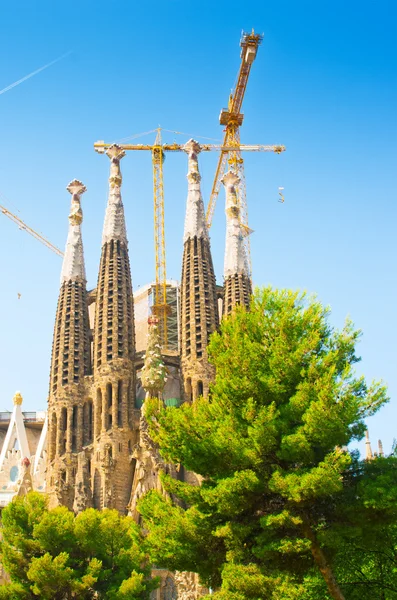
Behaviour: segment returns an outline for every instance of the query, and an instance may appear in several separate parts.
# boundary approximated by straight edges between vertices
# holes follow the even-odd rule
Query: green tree
[[[144,541],[138,527],[132,519],[121,515],[115,510],[98,511],[90,508],[76,516],[64,507],[48,510],[45,496],[32,492],[25,496],[15,498],[2,512],[0,559],[12,582],[0,587],[0,598],[20,600],[38,598],[45,600],[66,600],[74,597],[83,600],[94,598],[113,600],[143,600],[149,598],[150,593],[157,585],[157,581],[150,578],[150,570],[144,548]]]
[[[359,461],[357,454],[353,453],[344,493],[339,499],[335,512],[337,517],[332,528],[324,529],[321,535],[324,541],[334,552],[333,560],[335,571],[349,600],[371,600],[376,597],[382,600],[397,600],[397,460],[396,456],[380,457],[370,461]]]
[[[210,399],[201,398],[180,408],[162,409],[156,400],[148,400],[147,416],[152,436],[166,461],[180,464],[204,478],[200,488],[163,476],[163,482],[168,492],[179,499],[179,506],[152,490],[140,502],[139,509],[144,519],[153,560],[170,568],[196,571],[207,584],[220,590],[214,597],[236,600],[266,598],[303,598],[303,592],[316,584],[317,573],[330,597],[339,600],[345,599],[332,565],[333,549],[330,539],[322,534],[336,523],[344,495],[353,486],[349,474],[353,458],[345,449],[350,442],[362,438],[365,430],[364,418],[373,414],[387,401],[385,388],[379,383],[367,385],[364,379],[354,375],[355,346],[360,334],[348,320],[340,332],[330,327],[328,310],[317,301],[291,291],[267,288],[256,293],[249,312],[238,310],[230,317],[223,320],[220,333],[213,334],[208,348],[217,373]]]

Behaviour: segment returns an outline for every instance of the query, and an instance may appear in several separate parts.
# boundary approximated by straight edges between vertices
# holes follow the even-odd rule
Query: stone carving
[[[239,177],[231,170],[225,174],[221,180],[225,187],[226,195],[226,208],[225,208],[227,223],[226,240],[224,266],[224,277],[237,274],[243,274],[249,276],[249,270],[244,241],[243,231],[240,222],[240,211],[237,198],[236,187],[240,181]]]
[[[61,283],[72,280],[77,281],[85,281],[86,278],[81,230],[81,224],[83,220],[83,213],[81,207],[80,196],[86,191],[86,187],[78,180],[74,179],[66,188],[72,196],[71,205],[71,210],[69,216],[69,228],[62,269],[61,274]]]
[[[164,600],[178,600],[179,596],[174,580],[172,577],[168,576],[165,581],[165,585],[164,587],[163,594]]]
[[[250,271],[244,236],[249,235],[251,231],[242,226],[240,218],[240,209],[237,196],[236,187],[240,183],[240,179],[232,170],[225,174],[221,180],[225,187],[226,197],[226,237],[224,267],[224,297],[223,314],[226,315],[231,313],[236,305],[239,304],[249,307],[250,299],[252,292],[252,286],[250,278]]]
[[[202,596],[207,594],[209,592],[204,587],[199,584],[198,576],[196,573],[176,571],[174,575],[174,579],[178,594],[177,596],[178,600],[196,600]]]
[[[198,166],[198,155],[201,150],[200,146],[195,140],[191,139],[183,146],[183,150],[188,154],[188,172],[187,176],[188,184],[188,194],[187,198],[185,222],[184,233],[184,243],[188,239],[196,236],[202,238],[208,239],[208,232],[205,219],[204,205],[200,187],[201,178]]]
[[[80,198],[81,194],[85,193],[86,187],[80,181],[76,179],[69,183],[66,189],[72,194],[71,211],[69,216],[69,220],[72,225],[80,225],[83,219],[83,215],[80,202]]]
[[[102,240],[102,245],[111,240],[119,240],[127,244],[127,240],[125,220],[120,188],[122,183],[122,177],[120,167],[120,161],[125,155],[125,151],[119,145],[114,144],[105,152],[110,159],[110,172],[109,183],[110,187],[109,194],[108,203],[105,216],[104,226]]]
[[[23,399],[23,398],[20,392],[16,392],[13,398],[13,404],[16,405],[22,405]]]
[[[86,457],[84,453],[80,453],[78,456],[78,465],[75,486],[75,493],[73,506],[73,510],[75,513],[79,513],[84,510],[93,506],[91,488],[90,483],[90,479]]]
[[[121,147],[116,144],[113,144],[107,149],[106,154],[110,158],[111,162],[109,182],[112,188],[116,186],[120,187],[122,182],[122,176],[120,168],[120,161],[125,155],[125,151]]]
[[[138,520],[137,504],[139,500],[145,493],[151,489],[157,489],[160,493],[165,494],[164,490],[159,477],[160,471],[166,471],[167,467],[160,455],[157,447],[150,436],[146,418],[143,414],[140,419],[139,429],[140,433],[139,441],[133,449],[132,455],[136,462],[130,503],[129,504],[129,514]]]

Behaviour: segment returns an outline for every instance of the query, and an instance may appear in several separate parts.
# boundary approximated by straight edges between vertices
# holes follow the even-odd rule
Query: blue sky
[[[85,251],[89,288],[95,287],[107,190],[108,158],[95,154],[91,145],[98,139],[112,141],[158,127],[222,139],[218,116],[227,99],[239,68],[239,41],[241,29],[265,33],[253,67],[244,104],[245,121],[240,135],[244,143],[285,144],[288,151],[280,156],[252,153],[245,157],[248,206],[253,234],[251,240],[255,284],[297,288],[313,292],[332,309],[331,323],[340,328],[348,314],[363,332],[358,370],[370,380],[383,378],[388,385],[392,402],[368,422],[373,442],[381,437],[387,450],[397,436],[396,197],[395,169],[397,150],[396,8],[392,1],[259,2],[167,0],[150,2],[69,0],[3,3],[0,9],[0,35],[3,51],[0,73],[0,90],[70,50],[68,57],[0,96],[0,202],[63,249],[66,239],[70,196],[64,189],[71,179],[80,178],[89,189],[83,198]],[[45,409],[53,326],[62,260],[0,214],[0,269],[2,285],[0,297],[0,410],[10,409],[15,389],[23,393],[25,410]],[[134,153],[123,159],[123,186],[134,288],[147,283],[154,275],[151,156]],[[168,154],[165,167],[167,275],[179,280],[186,185],[186,156]],[[224,233],[223,195],[219,199],[211,232],[213,254],[218,282],[222,280]],[[200,157],[205,203],[209,196],[217,157],[208,153]],[[285,205],[277,202],[278,186],[285,186]],[[163,135],[167,141],[186,141],[187,136]],[[140,141],[149,143],[155,136],[148,136]]]

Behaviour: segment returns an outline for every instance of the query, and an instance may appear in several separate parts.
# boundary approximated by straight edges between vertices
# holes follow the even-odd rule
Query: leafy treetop
[[[385,388],[380,383],[366,384],[364,377],[355,377],[355,346],[360,334],[348,320],[341,332],[332,328],[328,321],[329,311],[316,300],[296,292],[267,288],[256,292],[249,312],[241,309],[222,321],[221,331],[212,335],[208,351],[216,370],[216,379],[209,399],[202,398],[178,408],[161,408],[155,399],[147,403],[147,415],[151,433],[166,461],[180,464],[203,477],[203,484],[197,487],[163,476],[165,488],[185,505],[180,506],[152,491],[144,497],[139,506],[147,529],[153,560],[170,568],[198,571],[203,580],[214,588],[222,586],[217,596],[235,600],[288,597],[281,589],[291,577],[298,585],[313,568],[322,576],[330,597],[341,600],[345,597],[337,580],[321,532],[332,527],[338,517],[338,503],[348,487],[352,458],[345,448],[353,440],[361,439],[365,430],[364,419],[376,412],[387,399]]]

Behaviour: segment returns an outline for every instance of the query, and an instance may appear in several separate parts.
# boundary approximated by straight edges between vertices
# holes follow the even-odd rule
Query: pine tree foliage
[[[156,587],[157,581],[150,578],[150,570],[143,546],[143,539],[135,522],[130,518],[122,516],[115,510],[98,511],[90,508],[76,516],[64,507],[58,507],[52,510],[47,510],[47,499],[41,494],[32,491],[27,496],[17,497],[2,511],[2,519],[0,555],[1,562],[12,582],[0,587],[0,599],[16,600],[35,599],[50,600],[87,599],[130,600],[143,600],[149,598],[151,590]]]
[[[143,516],[154,561],[173,569],[196,571],[209,586],[220,589],[212,598],[239,600],[266,598],[303,598],[303,592],[309,585],[304,579],[320,576],[320,582],[329,598],[345,598],[332,566],[332,542],[322,533],[331,531],[337,522],[342,498],[351,484],[348,474],[352,467],[352,458],[346,448],[351,441],[362,439],[365,429],[364,419],[373,414],[387,401],[385,388],[379,383],[367,384],[364,378],[355,376],[354,367],[358,360],[354,350],[360,335],[349,320],[340,332],[329,325],[329,311],[315,299],[296,292],[267,288],[256,293],[249,313],[242,309],[222,321],[221,332],[213,334],[208,349],[217,373],[210,399],[202,398],[178,408],[162,409],[154,399],[147,404],[147,415],[151,433],[167,462],[179,463],[204,478],[199,488],[164,476],[164,486],[181,502],[177,505],[151,490],[141,501],[139,508]]]

